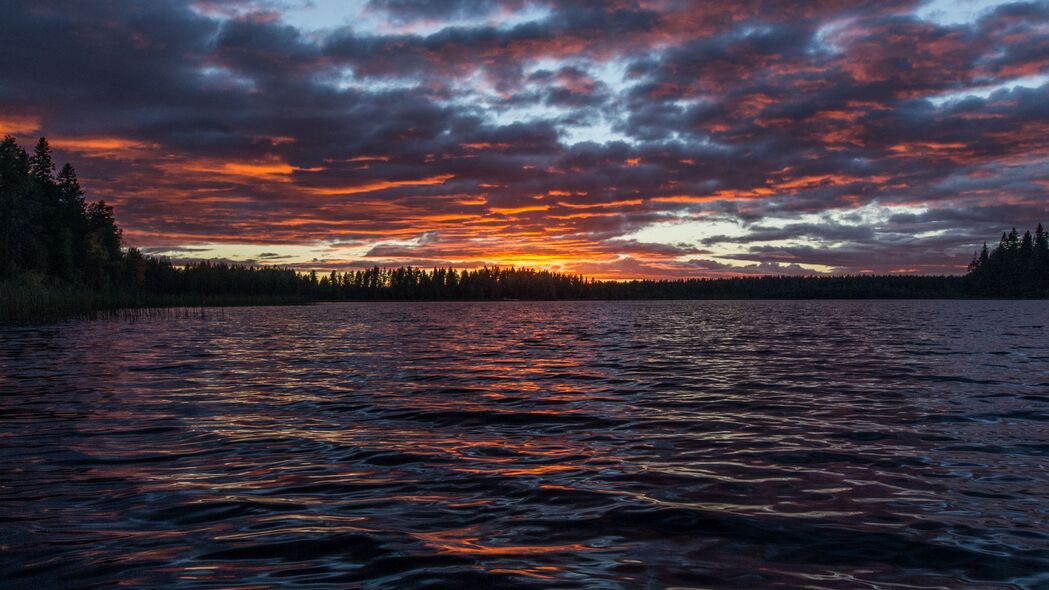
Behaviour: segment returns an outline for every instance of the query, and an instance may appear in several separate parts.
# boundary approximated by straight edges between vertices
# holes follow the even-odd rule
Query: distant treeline
[[[144,255],[137,249],[123,247],[121,230],[114,221],[113,208],[102,201],[88,202],[70,163],[56,171],[48,141],[40,137],[31,155],[9,135],[0,142],[0,319],[32,318],[45,312],[72,313],[102,308],[179,305],[288,303],[324,300],[527,300],[580,299],[875,298],[1035,297],[1049,296],[1049,237],[1040,225],[1034,234],[1007,233],[997,248],[976,253],[967,276],[866,275],[822,277],[767,276],[714,279],[603,281],[577,275],[522,268],[491,267],[469,270],[374,267],[350,272],[304,273],[288,268],[204,262],[176,265],[167,259]]]
[[[965,286],[968,292],[985,296],[1010,297],[1049,297],[1049,235],[1039,223],[1034,233],[1027,231],[1021,236],[1014,227],[1011,232],[1003,233],[998,246],[989,252],[986,242],[978,253],[974,253],[973,259],[969,266]]]
[[[947,276],[875,276],[871,275],[820,277],[771,276],[713,279],[609,281],[588,279],[583,276],[523,268],[492,267],[459,271],[449,268],[423,269],[407,267],[388,269],[376,268],[344,273],[332,272],[315,279],[318,298],[326,300],[498,300],[503,299],[550,300],[687,299],[764,298],[798,299],[803,298],[937,298],[961,296],[962,278]]]

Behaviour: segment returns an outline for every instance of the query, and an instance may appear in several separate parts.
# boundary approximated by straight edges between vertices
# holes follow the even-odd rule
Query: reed
[[[0,323],[13,324],[49,323],[71,318],[117,317],[133,320],[155,317],[199,317],[204,315],[203,308],[311,304],[310,298],[299,295],[233,295],[159,294],[146,292],[100,291],[71,286],[8,282],[0,284]]]

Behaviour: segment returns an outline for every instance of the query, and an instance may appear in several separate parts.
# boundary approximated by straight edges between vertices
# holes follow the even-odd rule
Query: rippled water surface
[[[223,310],[198,318],[71,322],[64,325],[0,330],[0,586],[7,588],[126,587],[274,587],[307,585],[376,588],[446,587],[653,588],[1049,588],[1049,305],[1045,302],[711,302],[371,303]]]

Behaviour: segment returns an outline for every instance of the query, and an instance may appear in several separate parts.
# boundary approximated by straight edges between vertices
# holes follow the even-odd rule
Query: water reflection
[[[234,309],[200,318],[96,321],[6,330],[0,343],[0,462],[2,576],[14,587],[59,587],[68,583],[269,588],[305,583],[400,588],[422,583],[524,587],[935,587],[1010,588],[1049,585],[1049,428],[1049,345],[1044,338],[1049,312],[1040,302],[723,302],[346,304],[288,308]]]

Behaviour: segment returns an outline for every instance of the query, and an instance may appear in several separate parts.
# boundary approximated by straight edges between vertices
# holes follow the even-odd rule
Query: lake
[[[70,321],[60,325],[0,329],[0,576],[4,588],[127,587],[214,588],[338,587],[643,588],[1049,588],[1049,301],[673,301],[639,302],[358,303],[214,310],[176,319]]]

